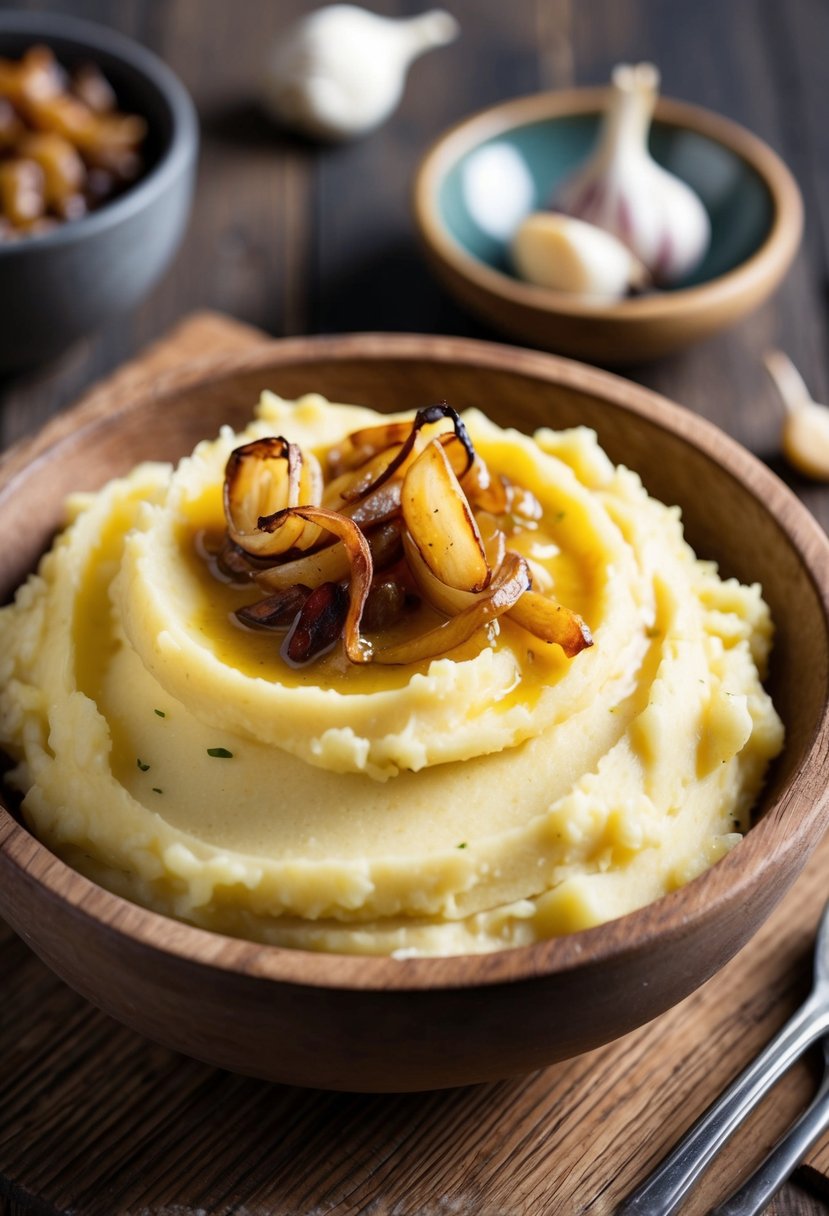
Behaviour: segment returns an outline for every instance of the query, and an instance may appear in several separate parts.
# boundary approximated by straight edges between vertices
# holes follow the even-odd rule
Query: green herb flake
[[[155,707],[154,712],[155,715],[161,718],[166,718],[166,712]]]
[[[560,522],[564,520],[566,516],[567,512],[564,510],[559,510],[556,514],[555,518],[556,522]]]
[[[137,766],[140,771],[145,772],[150,769],[150,765],[146,763],[142,762],[141,758],[137,758]]]
[[[658,639],[661,635],[661,631],[654,627],[646,629],[645,634],[647,638],[652,639]]]
[[[233,753],[227,749],[222,747],[218,747],[214,748],[207,748],[207,754],[213,758],[233,758]]]
[[[455,847],[458,849],[465,849],[469,846],[468,845],[465,841],[460,843]]]
[[[160,795],[163,794],[163,790],[161,788],[157,787],[152,787],[152,792],[153,792]]]

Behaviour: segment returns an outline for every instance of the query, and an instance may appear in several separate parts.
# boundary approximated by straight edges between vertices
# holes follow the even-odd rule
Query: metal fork
[[[812,1044],[829,1031],[829,902],[823,910],[815,943],[813,988],[806,1001],[762,1052],[708,1109],[671,1153],[646,1181],[629,1196],[617,1210],[616,1216],[671,1216],[716,1154],[743,1120],[797,1058]],[[829,1088],[825,1077],[818,1096],[792,1132],[805,1123],[804,1133],[809,1133],[829,1116],[823,1108]],[[785,1155],[787,1162],[793,1148],[804,1145],[794,1164],[812,1143],[796,1138]],[[760,1209],[747,1207],[722,1210],[732,1216],[738,1212],[745,1216]],[[784,1145],[789,1141],[788,1135],[771,1156],[776,1157],[779,1149],[778,1165],[784,1162]]]
[[[822,1040],[824,1060],[824,1074],[819,1088],[811,1104],[778,1143],[766,1159],[735,1193],[712,1211],[711,1216],[759,1216],[811,1147],[829,1127],[829,1037]]]

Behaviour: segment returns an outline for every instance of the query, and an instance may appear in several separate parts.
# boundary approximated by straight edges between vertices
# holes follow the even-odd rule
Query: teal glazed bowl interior
[[[711,223],[711,243],[702,262],[691,274],[668,290],[674,291],[707,282],[738,267],[760,248],[771,232],[775,213],[771,189],[754,167],[731,150],[706,135],[659,121],[653,123],[649,143],[651,153],[658,164],[690,185],[703,201]],[[522,163],[533,188],[532,210],[547,210],[557,187],[590,153],[598,134],[601,115],[595,113],[546,118],[503,132],[465,153],[451,168],[442,181],[438,197],[442,218],[453,239],[473,257],[503,274],[514,275],[507,236],[493,232],[476,206],[471,170],[482,153],[497,145],[514,150],[516,173]]]
[[[663,98],[658,101],[648,143],[656,162],[688,184],[701,198],[711,221],[711,242],[701,263],[686,278],[669,289],[607,302],[545,289],[517,277],[510,256],[511,236],[526,213],[550,208],[557,186],[589,155],[596,142],[609,91],[602,89],[581,89],[528,96],[497,105],[466,119],[439,139],[422,160],[414,188],[415,217],[428,258],[450,292],[490,324],[533,345],[601,362],[624,363],[665,354],[708,336],[740,319],[762,303],[779,283],[795,255],[802,232],[802,202],[797,185],[783,162],[766,144],[737,124],[701,108]]]

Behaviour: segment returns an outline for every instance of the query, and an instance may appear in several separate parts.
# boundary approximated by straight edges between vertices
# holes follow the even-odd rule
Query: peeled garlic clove
[[[791,465],[806,476],[818,481],[829,481],[829,408],[813,401],[800,374],[787,356],[780,351],[771,351],[765,357],[765,364],[777,387],[786,410],[781,437],[781,444],[784,455]]]
[[[515,265],[522,278],[537,285],[559,291],[602,299],[617,299],[627,294],[630,288],[644,286],[648,278],[647,270],[619,239],[598,227],[566,215],[553,213],[532,213],[521,223],[513,239],[512,254]]]
[[[787,416],[782,433],[782,448],[787,460],[803,474],[815,480],[829,481],[829,410],[824,406],[812,403],[793,411]]]
[[[618,237],[649,270],[658,284],[671,284],[685,277],[701,262],[710,242],[710,221],[701,200],[687,184],[658,165],[650,155],[647,140],[659,85],[659,72],[652,64],[618,65],[612,75],[612,92],[595,148],[588,158],[554,193],[553,207],[595,225]]]
[[[399,103],[409,65],[425,51],[452,42],[459,32],[458,22],[447,12],[437,9],[410,18],[396,19],[383,17],[351,4],[335,4],[309,14],[287,30],[274,47],[262,89],[264,105],[277,120],[317,139],[347,139],[366,132],[384,121]]]

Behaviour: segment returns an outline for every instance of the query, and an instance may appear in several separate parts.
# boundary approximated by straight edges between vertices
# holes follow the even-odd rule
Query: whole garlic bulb
[[[594,224],[619,237],[646,266],[658,284],[671,284],[683,278],[699,264],[710,243],[710,222],[703,203],[689,186],[657,164],[649,154],[647,139],[660,80],[658,71],[653,64],[623,65],[616,66],[612,75],[612,92],[595,149],[584,163],[556,191],[552,205],[557,209]]]
[[[630,288],[644,286],[649,277],[646,269],[624,244],[611,234],[593,225],[563,214],[539,212],[528,215],[516,231],[512,244],[513,261],[521,277],[537,285],[600,300],[617,299],[626,295]]]
[[[277,120],[317,139],[348,139],[376,127],[392,113],[401,97],[409,64],[427,50],[450,43],[459,33],[458,21],[446,11],[435,9],[411,18],[388,19],[351,4],[336,4],[315,11],[289,28],[273,47],[262,91],[264,105]]]

